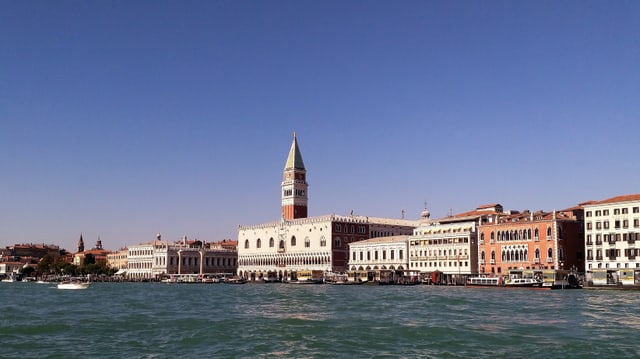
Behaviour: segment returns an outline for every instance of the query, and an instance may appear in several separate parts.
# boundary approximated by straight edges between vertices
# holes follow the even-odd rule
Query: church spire
[[[78,252],[83,252],[84,250],[84,245],[83,236],[81,232],[81,234],[77,245],[78,247]]]
[[[293,140],[285,166],[285,170],[290,169],[296,169],[305,170],[304,164],[302,158],[297,141],[296,133],[294,130],[293,135]]]
[[[293,139],[284,169],[282,186],[282,218],[286,220],[290,220],[298,218],[306,218],[308,213],[307,208],[307,194],[308,184],[306,181],[306,171],[297,141],[296,133],[294,131]]]

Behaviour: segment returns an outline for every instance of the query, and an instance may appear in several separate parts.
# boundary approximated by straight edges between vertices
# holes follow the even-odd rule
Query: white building
[[[640,253],[640,194],[616,196],[602,201],[591,202],[584,205],[585,221],[585,250],[587,258],[586,263],[587,280],[595,285],[618,284],[629,285],[640,284],[640,261],[638,257]]]
[[[409,269],[420,272],[424,277],[429,277],[433,282],[464,283],[465,278],[478,273],[478,263],[477,220],[478,216],[474,213],[466,213],[462,215],[448,217],[435,221],[429,220],[429,213],[425,208],[422,224],[413,231],[413,235],[409,239]],[[431,275],[434,273],[442,273],[435,276]]]
[[[403,276],[408,268],[409,261],[408,252],[408,235],[400,235],[402,236],[383,237],[379,237],[352,243],[349,246],[350,253],[349,264],[349,269],[354,275],[355,279],[367,280],[371,281],[378,280],[384,280],[384,272],[393,276],[398,273]],[[391,280],[392,276],[385,279]]]
[[[128,247],[128,255],[127,276],[131,279],[157,279],[163,276],[175,274],[179,275],[194,274],[200,275],[209,274],[235,274],[237,267],[237,251],[223,248],[218,245],[196,241],[188,241],[185,236],[182,241],[174,242],[163,241],[158,233],[155,241]]]
[[[154,246],[153,242],[150,242],[136,245],[133,245],[128,248],[127,261],[127,276],[128,278],[137,280],[150,279],[154,278],[153,271],[153,260]]]
[[[354,242],[371,238],[374,234],[390,236],[411,234],[416,222],[411,220],[370,217],[356,215],[342,216],[333,214],[315,217],[307,217],[308,193],[308,185],[306,181],[306,172],[295,134],[285,166],[281,188],[282,207],[281,220],[268,223],[238,227],[238,274],[251,280],[268,279],[291,279],[299,271],[313,270],[331,272],[346,272],[348,268],[348,244]]]

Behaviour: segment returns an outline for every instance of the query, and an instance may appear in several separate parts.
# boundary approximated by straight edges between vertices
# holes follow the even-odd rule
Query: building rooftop
[[[378,237],[360,241],[350,243],[353,245],[354,244],[370,244],[393,243],[399,243],[406,242],[409,236],[407,235],[400,235],[400,236]]]
[[[285,170],[292,169],[296,169],[305,170],[305,168],[299,148],[297,141],[296,133],[294,131],[293,137],[293,141],[290,149],[285,167]]]
[[[640,194],[629,194],[627,195],[622,195],[613,197],[600,201],[596,201],[592,203],[588,203],[591,204],[604,204],[620,202],[636,201],[640,201]]]

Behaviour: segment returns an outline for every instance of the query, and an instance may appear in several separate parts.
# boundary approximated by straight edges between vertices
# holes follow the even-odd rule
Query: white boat
[[[90,287],[92,283],[90,282],[59,282],[57,286],[58,289],[86,289]]]
[[[536,278],[512,278],[507,282],[503,285],[510,287],[541,287],[543,283],[544,282],[540,279]]]
[[[543,284],[542,280],[538,278],[508,278],[504,282],[502,277],[472,277],[467,280],[467,286],[472,287],[498,287],[515,288],[524,287],[541,288]]]
[[[472,277],[467,280],[467,284],[466,285],[470,287],[487,287],[485,286],[494,287],[501,286],[503,285],[502,281],[500,277]]]

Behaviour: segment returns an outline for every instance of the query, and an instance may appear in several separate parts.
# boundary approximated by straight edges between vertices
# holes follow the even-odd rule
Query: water
[[[508,358],[542,357],[547,358],[640,358],[640,293],[633,291],[593,291],[583,290],[547,291],[486,289],[428,286],[354,286],[263,284],[228,285],[221,284],[101,283],[96,283],[88,290],[68,291],[56,289],[53,285],[32,283],[0,283],[0,358],[257,358],[284,357],[307,358],[382,358],[386,357],[457,358],[499,357]]]

